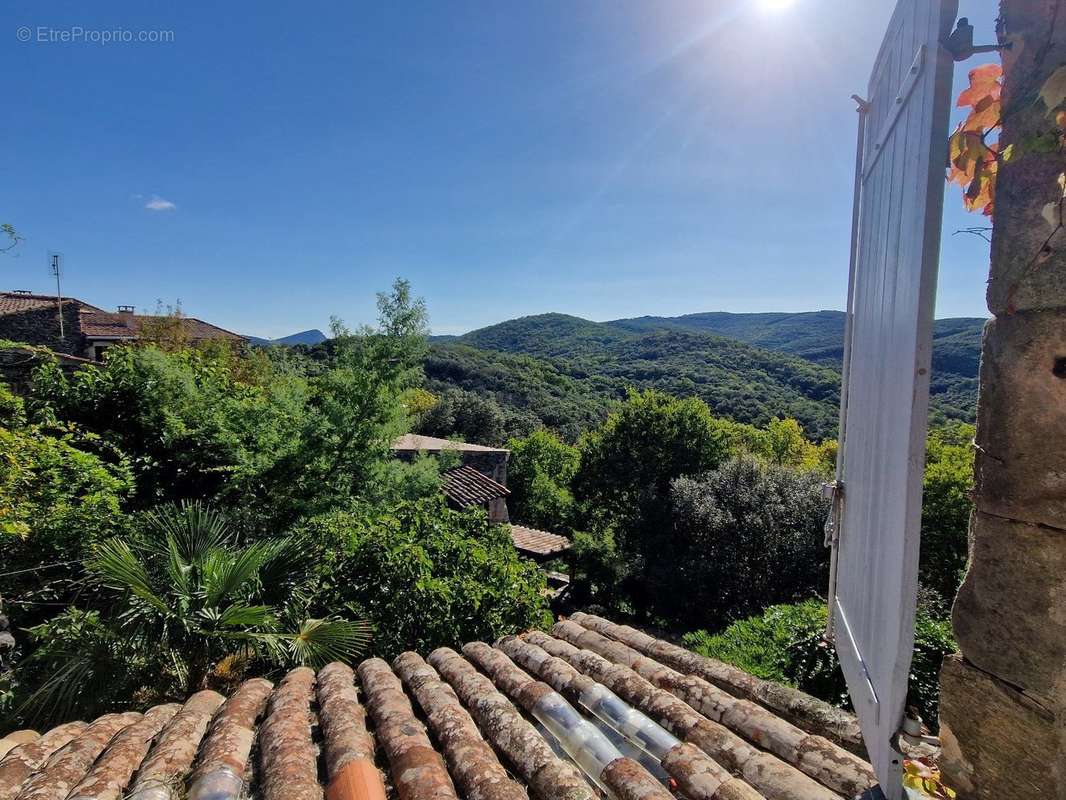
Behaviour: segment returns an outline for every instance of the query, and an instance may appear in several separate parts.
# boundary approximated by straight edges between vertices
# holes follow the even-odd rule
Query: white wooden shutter
[[[854,263],[850,280],[838,482],[842,486],[839,537],[835,553],[835,596],[830,597],[836,647],[875,771],[889,800],[901,797],[901,760],[895,741],[905,708],[913,640],[931,344],[943,198],[953,60],[940,44],[950,32],[957,12],[957,0],[899,0],[871,75],[858,170]]]

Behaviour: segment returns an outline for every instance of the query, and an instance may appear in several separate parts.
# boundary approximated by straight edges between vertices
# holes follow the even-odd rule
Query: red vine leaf
[[[990,217],[994,211],[996,181],[1000,161],[997,144],[985,140],[999,126],[1001,114],[1002,70],[998,64],[988,64],[971,70],[969,74],[970,86],[960,94],[956,106],[972,108],[969,115],[957,128],[949,141],[949,155],[950,169],[947,177],[949,182],[956,183],[964,188],[963,196],[965,207],[972,212],[978,210]]]

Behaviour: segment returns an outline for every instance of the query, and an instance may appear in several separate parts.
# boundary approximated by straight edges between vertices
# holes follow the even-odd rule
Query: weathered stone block
[[[946,658],[940,676],[940,734],[942,746],[941,768],[946,784],[957,791],[960,800],[1005,800],[1066,797],[1066,784],[1061,747],[1057,741],[1053,714],[1006,684],[979,670],[958,655]]]
[[[971,524],[971,562],[953,609],[953,625],[962,653],[974,665],[1020,688],[1046,705],[1066,705],[1066,699],[1060,696],[1066,689],[1066,533],[977,513]]]
[[[981,510],[1000,516],[1066,529],[1066,417],[1066,309],[1057,311],[1029,312],[998,318],[987,326],[983,346],[978,413],[976,475],[978,505]]]
[[[988,307],[997,317],[1013,310],[1031,310],[1066,307],[1066,231],[1057,225],[1064,201],[1059,179],[1064,167],[1054,110],[1059,100],[1054,91],[1041,95],[1040,90],[1061,65],[1066,64],[1066,39],[1062,25],[1062,11],[1054,0],[1005,0],[1000,4],[999,39],[1010,47],[1000,52],[1005,74],[1001,113],[1002,131],[1000,146],[1014,145],[1014,156],[1001,165],[997,184],[991,270],[987,294]]]

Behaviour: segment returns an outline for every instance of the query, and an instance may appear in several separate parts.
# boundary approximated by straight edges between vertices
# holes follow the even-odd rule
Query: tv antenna
[[[63,257],[61,253],[53,252],[49,254],[51,275],[54,275],[56,283],[58,317],[59,319],[59,334],[61,343],[65,339],[61,287],[61,281],[62,263]]]

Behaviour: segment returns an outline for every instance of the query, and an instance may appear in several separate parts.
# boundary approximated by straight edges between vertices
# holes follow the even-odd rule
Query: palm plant
[[[215,665],[227,657],[253,658],[277,665],[292,663],[319,665],[332,660],[350,660],[363,651],[371,631],[366,622],[335,619],[300,619],[300,611],[306,608],[301,590],[311,570],[308,556],[288,538],[268,539],[239,547],[230,533],[222,514],[197,502],[165,507],[146,515],[143,535],[137,539],[113,538],[98,545],[86,568],[100,584],[120,594],[113,623],[134,652],[145,654],[186,693],[201,689]]]

